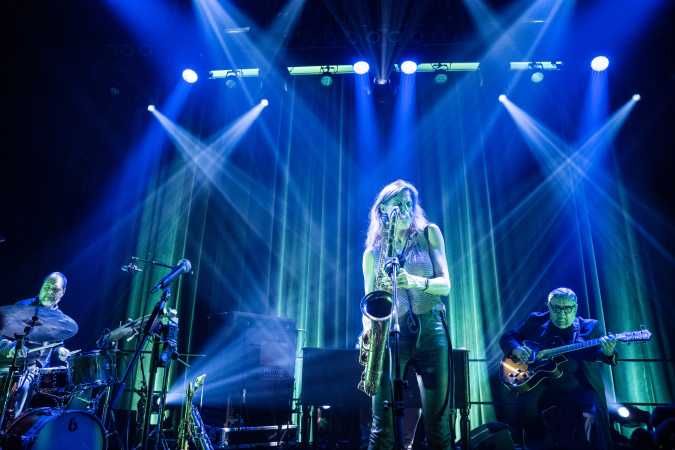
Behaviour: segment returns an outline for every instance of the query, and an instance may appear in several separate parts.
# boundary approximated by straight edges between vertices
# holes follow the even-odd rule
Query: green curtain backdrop
[[[451,92],[421,91],[416,108],[422,116],[411,135],[410,146],[393,155],[391,147],[365,148],[355,118],[354,90],[351,81],[339,79],[329,91],[313,81],[294,81],[248,132],[229,157],[214,168],[214,176],[207,182],[202,169],[182,156],[179,148],[160,162],[147,197],[137,247],[139,254],[174,262],[183,256],[192,260],[195,274],[178,284],[173,301],[181,315],[181,351],[190,352],[210,312],[240,310],[295,319],[298,330],[298,347],[354,348],[360,328],[359,300],[362,294],[361,259],[370,203],[381,186],[399,177],[408,178],[419,188],[422,203],[430,220],[440,225],[444,235],[452,285],[447,304],[453,346],[470,349],[471,369],[472,425],[495,419],[492,381],[501,355],[497,343],[500,334],[534,310],[543,310],[547,291],[565,284],[575,289],[581,300],[580,314],[600,319],[610,331],[621,331],[647,325],[656,335],[650,344],[619,348],[622,358],[662,358],[672,355],[665,316],[659,316],[658,282],[649,277],[651,250],[634,231],[618,168],[610,165],[608,192],[618,200],[619,209],[609,208],[595,190],[581,183],[572,190],[561,190],[562,183],[543,183],[549,175],[526,148],[509,117],[484,103],[477,78],[471,88]],[[620,402],[673,402],[673,364],[626,362],[606,372],[608,395]],[[180,124],[202,139],[237,116],[234,112],[215,117],[196,108]],[[130,318],[149,312],[155,299],[143,294],[161,273],[149,270],[136,278],[129,305]],[[382,115],[372,120],[383,137],[390,126]],[[301,362],[298,358],[295,395],[299,395]],[[444,113],[429,113],[432,98]],[[378,113],[393,109],[393,104],[375,105]]]

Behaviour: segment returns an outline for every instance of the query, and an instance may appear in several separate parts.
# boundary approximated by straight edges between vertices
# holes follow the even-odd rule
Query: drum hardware
[[[78,327],[74,320],[59,310],[41,306],[21,305],[0,306],[0,336],[15,336],[15,350],[11,360],[7,377],[0,390],[0,430],[4,429],[7,410],[11,397],[10,390],[14,376],[19,370],[18,361],[27,342],[47,342],[62,341],[71,337],[77,333]]]
[[[52,343],[43,345],[43,346],[31,348],[25,351],[26,354],[31,354],[29,353],[38,352],[47,349],[49,349],[63,345],[63,341],[59,341],[59,342]]]
[[[112,330],[106,330],[106,332],[97,339],[97,348],[115,348],[120,340],[125,340],[128,342],[140,334],[144,324],[150,317],[150,315],[146,315],[136,319],[128,319],[128,321]]]

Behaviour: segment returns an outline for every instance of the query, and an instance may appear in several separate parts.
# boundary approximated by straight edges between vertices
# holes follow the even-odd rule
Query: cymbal
[[[107,337],[111,341],[115,341],[128,338],[136,334],[140,331],[140,327],[146,319],[148,319],[151,315],[147,315],[141,317],[134,320],[131,320],[125,323],[109,332]]]
[[[0,335],[12,338],[16,335],[23,335],[25,328],[31,324],[33,317],[38,319],[26,337],[27,341],[36,342],[63,341],[75,335],[78,330],[78,325],[74,320],[59,310],[41,306],[21,305],[0,306]]]

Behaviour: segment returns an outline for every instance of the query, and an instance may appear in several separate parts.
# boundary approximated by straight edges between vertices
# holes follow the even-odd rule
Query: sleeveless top
[[[420,232],[413,232],[409,237],[405,248],[399,258],[401,265],[408,273],[428,278],[434,278],[435,274],[432,261],[429,252],[429,245],[427,235],[428,225],[426,229]],[[417,315],[428,313],[435,308],[443,308],[443,303],[440,296],[426,293],[421,290],[413,289],[398,289],[399,315],[402,316],[409,310],[409,305],[412,305],[413,313]],[[374,245],[372,252],[376,266],[379,262],[381,247],[381,241]],[[379,266],[374,268],[376,271],[380,270]]]

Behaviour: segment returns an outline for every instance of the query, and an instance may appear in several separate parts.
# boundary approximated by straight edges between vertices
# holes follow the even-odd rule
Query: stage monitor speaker
[[[348,349],[327,349],[304,347],[303,352],[303,360],[301,404],[309,406],[320,406],[329,405],[339,407],[351,407],[358,408],[360,404],[367,401],[368,397],[356,389],[360,378],[362,368],[358,362],[358,350]]]
[[[205,369],[208,373],[204,401],[205,408],[204,419],[207,424],[221,426],[228,423],[235,423],[239,426],[271,425],[279,423],[287,423],[290,418],[295,362],[297,329],[293,320],[271,316],[236,311],[209,315],[206,327],[211,340],[203,350],[212,359]],[[209,383],[218,383],[218,389],[209,388]]]
[[[488,422],[470,431],[470,448],[473,450],[514,450],[514,444],[508,426],[500,422]]]

